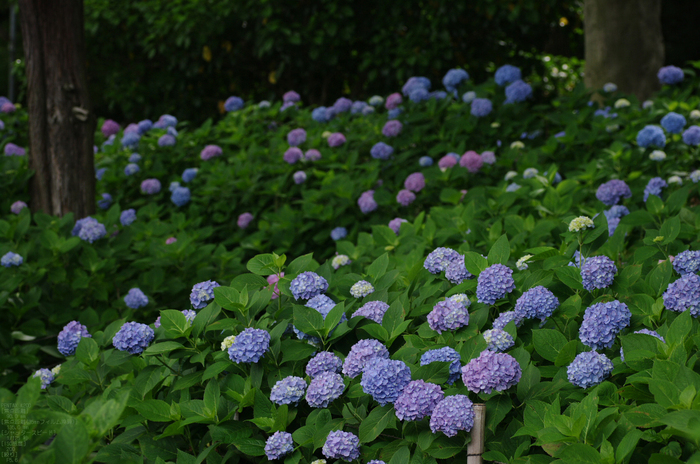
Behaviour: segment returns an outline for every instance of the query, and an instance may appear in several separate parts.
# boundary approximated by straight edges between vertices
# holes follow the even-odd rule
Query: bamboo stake
[[[468,445],[467,452],[467,464],[482,464],[483,462],[482,455],[484,451],[485,419],[486,411],[485,404],[474,404],[474,424],[471,433],[471,441]]]

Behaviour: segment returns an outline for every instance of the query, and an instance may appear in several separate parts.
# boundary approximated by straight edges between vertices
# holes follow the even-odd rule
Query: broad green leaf
[[[181,336],[185,334],[189,328],[189,324],[185,316],[181,311],[173,310],[162,310],[160,313],[162,327],[169,333],[177,336]]]
[[[56,462],[68,464],[81,464],[88,451],[90,442],[87,428],[81,419],[77,418],[62,426],[51,445],[55,451]]]
[[[494,244],[491,248],[488,254],[488,264],[491,265],[499,263],[505,265],[510,257],[510,245],[508,239],[504,233]]]
[[[172,351],[178,349],[185,347],[180,343],[172,341],[167,341],[152,345],[144,351],[144,355],[155,355],[164,353],[168,353]]]
[[[483,257],[479,254],[472,252],[468,252],[464,254],[465,258],[464,260],[466,269],[473,275],[477,276],[484,270],[488,267],[488,260]]]
[[[567,343],[566,337],[558,331],[549,329],[537,329],[532,331],[534,347],[538,354],[548,361],[554,362],[563,348]]]
[[[143,417],[151,421],[158,422],[171,422],[171,406],[163,400],[149,399],[133,406]]]
[[[570,288],[574,290],[583,290],[582,280],[579,268],[574,266],[564,266],[555,268],[555,273],[558,279]]]
[[[272,254],[262,254],[254,257],[248,261],[247,265],[247,269],[254,274],[266,276],[278,273],[278,269],[274,262],[274,258]]]
[[[317,266],[312,266],[313,260],[313,253],[310,253],[299,257],[294,260],[286,267],[285,272],[286,274],[293,275],[298,274],[303,272],[315,270]]]
[[[97,361],[99,357],[99,348],[96,342],[93,338],[81,337],[75,353],[77,359],[87,365],[90,365]]]
[[[321,337],[324,327],[324,320],[322,315],[315,309],[299,305],[294,305],[293,315],[294,321],[294,326],[306,334]]]
[[[369,443],[378,437],[380,433],[382,433],[389,423],[395,416],[394,409],[392,404],[389,404],[382,407],[377,407],[371,411],[369,415],[360,423],[359,434],[360,443]]]
[[[379,257],[369,266],[367,270],[367,274],[372,278],[374,283],[376,283],[378,279],[382,277],[386,271],[389,263],[389,258],[388,253],[384,253]]]

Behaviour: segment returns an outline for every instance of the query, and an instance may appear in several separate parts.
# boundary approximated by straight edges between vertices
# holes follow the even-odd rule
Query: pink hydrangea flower
[[[174,243],[178,240],[174,237],[168,237],[170,238],[166,239],[166,245],[169,245]]]
[[[454,167],[457,163],[457,161],[453,156],[447,155],[446,155],[439,160],[438,165],[439,167],[443,172],[450,168]]]
[[[337,133],[332,133],[328,138],[328,145],[331,147],[337,147],[344,144],[346,140],[345,136],[341,133],[339,132],[335,132]]]
[[[200,153],[200,158],[205,161],[217,157],[221,156],[223,152],[221,147],[214,145],[207,145]]]
[[[387,121],[382,130],[382,134],[387,137],[394,137],[400,134],[402,130],[402,123],[397,120],[391,120]]]
[[[107,138],[118,133],[120,129],[120,125],[114,120],[109,119],[103,122],[101,129],[101,133],[102,132],[105,138]]]
[[[474,173],[479,171],[483,164],[483,161],[480,155],[474,151],[468,151],[460,158],[460,166],[467,168],[468,172]]]
[[[281,277],[284,277],[285,273],[281,271],[280,275],[274,274],[267,277],[267,281],[270,286],[274,285],[273,292],[271,299],[277,299],[280,295],[278,287],[278,282]]]
[[[414,192],[418,192],[422,190],[425,186],[425,179],[424,175],[420,172],[416,172],[409,175],[406,179],[404,183],[404,187],[409,190]]]
[[[238,217],[237,224],[241,229],[244,229],[248,227],[250,223],[253,219],[253,215],[251,213],[247,212],[242,214]]]
[[[385,104],[386,109],[390,110],[393,109],[397,108],[402,102],[402,97],[400,93],[393,93],[387,97]]]

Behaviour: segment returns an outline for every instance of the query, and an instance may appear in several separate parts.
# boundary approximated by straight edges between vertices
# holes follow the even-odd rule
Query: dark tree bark
[[[598,89],[608,82],[615,83],[621,91],[634,94],[641,100],[648,98],[659,86],[656,75],[659,69],[664,63],[664,45],[661,26],[661,0],[584,0],[585,73],[584,82],[588,88]]]
[[[83,0],[19,0],[21,25],[26,64],[28,88],[29,136],[29,165],[35,172],[30,185],[32,210],[60,216],[72,211],[79,219],[95,212],[95,180],[93,147],[96,122],[91,110],[86,75],[83,5]]]

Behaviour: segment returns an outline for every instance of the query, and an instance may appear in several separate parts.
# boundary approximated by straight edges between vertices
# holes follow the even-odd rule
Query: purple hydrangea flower
[[[429,79],[425,77],[419,77],[415,76],[409,78],[406,82],[402,88],[402,92],[404,96],[410,96],[411,93],[418,89],[423,90],[427,93],[430,88],[431,84]]]
[[[352,107],[352,100],[349,99],[344,97],[339,97],[333,105],[333,108],[336,113],[340,113],[349,111]]]
[[[369,190],[362,193],[357,202],[360,209],[362,213],[367,214],[377,209],[378,206],[373,196],[374,194],[374,190]]]
[[[652,125],[646,125],[643,129],[639,131],[636,138],[637,142],[640,147],[645,148],[652,146],[660,148],[664,147],[666,143],[666,139],[665,135],[663,131],[660,127]]]
[[[308,376],[313,379],[322,373],[327,372],[335,373],[337,374],[341,372],[343,365],[343,360],[331,352],[324,351],[318,353],[307,363],[305,371]]]
[[[113,120],[109,119],[105,120],[101,128],[101,131],[104,137],[107,138],[118,133],[121,128],[119,124]]]
[[[466,395],[454,395],[445,398],[437,404],[432,413],[430,420],[430,428],[433,433],[442,432],[449,437],[456,436],[459,430],[463,430],[469,432],[473,428],[475,414],[474,413],[473,404]]]
[[[308,271],[300,274],[291,281],[290,290],[296,300],[301,299],[308,300],[324,292],[328,289],[328,283],[326,279],[313,272]]]
[[[407,206],[411,204],[416,199],[416,195],[411,191],[406,189],[401,189],[398,194],[396,198],[398,203],[403,206]]]
[[[339,132],[335,132],[337,133],[332,133],[328,138],[328,145],[331,147],[337,147],[344,144],[346,140],[345,136],[341,133]]]
[[[157,179],[152,178],[142,181],[141,186],[141,191],[146,194],[152,195],[160,192],[161,188],[161,182]]]
[[[65,356],[69,356],[74,355],[78,345],[82,337],[90,338],[93,336],[88,332],[87,327],[74,320],[68,323],[58,335],[58,351]]]
[[[661,197],[662,189],[668,186],[665,180],[660,177],[655,177],[650,179],[646,187],[645,186],[643,201],[644,199],[645,203],[650,195],[654,195],[660,198]]]
[[[700,269],[700,251],[686,250],[676,255],[673,264],[673,268],[681,275],[692,274],[697,273]]]
[[[390,306],[388,304],[382,301],[371,301],[366,303],[361,307],[353,313],[351,317],[356,317],[360,316],[365,317],[381,325],[384,315]]]
[[[451,330],[456,330],[467,325],[469,321],[469,314],[467,308],[464,304],[455,301],[451,299],[446,299],[435,304],[432,311],[428,314],[427,318],[430,328],[436,331],[440,334],[444,331]]]
[[[224,109],[228,112],[238,111],[244,107],[244,102],[242,98],[235,96],[231,96],[225,101],[224,105]]]
[[[471,103],[471,114],[476,117],[484,117],[491,113],[493,106],[491,101],[485,98],[475,98]]]
[[[382,130],[382,134],[387,137],[394,137],[398,136],[401,132],[403,126],[401,122],[397,120],[388,120],[385,124]]]
[[[632,195],[630,188],[623,180],[614,179],[600,185],[596,193],[596,198],[608,206],[614,205],[620,202],[622,198],[630,198]]]
[[[358,375],[362,373],[369,360],[375,357],[389,358],[389,353],[386,347],[379,341],[372,339],[363,339],[354,344],[346,358],[343,365],[342,371],[344,375],[354,378]]]
[[[307,386],[306,381],[300,377],[292,376],[288,376],[276,382],[271,391],[270,400],[274,403],[279,405],[288,404],[296,405],[304,396]]]
[[[518,81],[522,79],[521,70],[517,67],[507,64],[502,66],[497,69],[494,76],[496,84],[502,87],[508,84]]]
[[[512,270],[504,265],[496,263],[490,266],[480,273],[478,277],[477,292],[477,298],[480,303],[493,304],[499,299],[504,297],[515,289],[515,284],[512,275]]]
[[[462,368],[462,378],[465,385],[469,390],[475,393],[490,393],[494,390],[499,391],[504,391],[517,384],[521,378],[522,370],[519,364],[511,355],[504,353],[496,353],[490,350],[486,350],[481,353],[479,357],[471,360],[467,365]]]
[[[501,329],[492,329],[484,331],[483,335],[487,345],[487,350],[498,352],[503,352],[515,345],[513,337],[507,332]]]
[[[342,376],[334,372],[326,371],[318,374],[311,380],[306,393],[306,400],[309,406],[316,408],[326,408],[331,402],[340,397],[345,387]]]
[[[680,134],[686,124],[686,118],[680,114],[673,112],[668,112],[661,120],[661,125],[664,129],[670,133],[675,134]]]
[[[457,88],[464,82],[469,79],[469,74],[465,70],[461,69],[450,69],[443,78],[442,82],[446,89],[450,92],[456,94]]]
[[[237,224],[239,228],[244,229],[246,229],[254,218],[254,217],[251,213],[247,212],[240,214],[237,220]]]
[[[389,159],[389,157],[393,154],[394,150],[391,146],[383,142],[378,142],[371,148],[370,153],[373,158],[383,160]]]
[[[46,389],[54,380],[54,375],[52,371],[45,368],[43,368],[38,370],[34,373],[32,377],[39,377],[41,380],[41,389]]]
[[[155,125],[152,127],[159,129],[166,129],[170,127],[174,128],[177,124],[177,118],[171,115],[167,114],[162,114],[159,118]]]
[[[506,97],[504,104],[510,104],[524,101],[527,99],[532,97],[532,87],[528,84],[521,80],[517,80],[506,87],[505,91]]]
[[[328,436],[322,448],[322,452],[325,457],[331,459],[340,459],[349,462],[359,458],[360,454],[359,448],[360,444],[358,437],[352,433],[340,431],[331,431]]]
[[[28,206],[25,202],[21,201],[17,201],[12,204],[10,209],[13,214],[19,215],[22,209],[27,208]]]
[[[659,80],[662,85],[672,85],[677,84],[683,81],[684,77],[684,73],[682,69],[678,67],[674,66],[664,66],[658,71],[657,76]]]
[[[283,95],[283,102],[286,103],[290,102],[293,103],[299,102],[301,100],[300,95],[296,92],[292,90],[290,90]]]
[[[586,388],[600,384],[604,380],[612,373],[613,367],[613,363],[604,354],[594,351],[579,353],[567,368],[568,380],[573,384],[582,388]]]
[[[482,162],[487,164],[492,165],[496,162],[496,157],[494,152],[490,151],[483,151],[480,156],[482,161]]]
[[[126,306],[133,309],[137,309],[143,307],[147,305],[149,301],[147,296],[138,288],[131,288],[125,296],[124,299]]]
[[[468,171],[472,173],[478,172],[480,170],[484,163],[480,155],[474,151],[469,150],[460,159],[460,166],[467,168]]]
[[[124,169],[124,173],[126,176],[130,176],[139,172],[140,168],[137,164],[133,163],[130,163],[126,165]]]
[[[522,323],[522,319],[518,318],[518,314],[514,311],[507,311],[500,314],[494,321],[492,325],[492,329],[504,329],[507,324],[512,321],[515,321],[515,325],[518,326]]]
[[[464,280],[473,279],[474,277],[465,267],[464,259],[464,255],[459,255],[459,257],[450,262],[445,272],[445,277],[453,284],[457,285],[463,282]]]
[[[423,267],[433,274],[439,274],[440,272],[445,271],[452,262],[459,259],[461,256],[458,252],[449,248],[442,247],[438,247],[427,256]]]
[[[579,331],[579,337],[582,343],[596,350],[604,348],[610,348],[614,344],[615,338],[619,332],[630,324],[631,312],[625,304],[615,300],[610,302],[593,304],[587,308],[584,314],[584,318]]]
[[[289,432],[277,431],[267,439],[264,450],[268,460],[274,460],[279,459],[288,454],[294,452],[293,437]]]
[[[684,143],[688,145],[696,146],[700,145],[700,126],[694,125],[686,130],[683,134],[682,138]]]
[[[295,147],[302,144],[306,141],[307,135],[306,131],[302,128],[298,128],[291,131],[287,134],[287,139],[290,146]]]
[[[332,230],[330,234],[331,238],[335,241],[341,240],[347,236],[347,229],[344,227],[337,227]]]
[[[101,209],[108,209],[112,202],[112,197],[109,193],[104,193],[101,195],[103,199],[98,201],[98,207]]]
[[[365,102],[363,101],[354,101],[352,104],[350,111],[352,115],[353,114],[363,113],[364,110],[370,106]],[[374,109],[370,107],[373,113]]]
[[[433,362],[450,362],[448,384],[451,385],[458,379],[461,372],[461,357],[457,351],[450,347],[443,347],[443,348],[428,350],[421,356],[420,363],[422,367]]]
[[[153,124],[151,120],[147,119],[141,121],[137,124],[138,128],[138,132],[141,136],[142,135],[149,131],[153,126]]]
[[[270,335],[266,330],[250,328],[246,328],[236,337],[233,343],[228,350],[229,357],[232,362],[239,363],[257,363],[269,349],[270,339]]]
[[[409,175],[404,182],[404,187],[408,190],[414,192],[418,192],[422,190],[425,186],[425,179],[424,175],[420,172],[416,172]]]
[[[124,324],[113,338],[113,345],[117,350],[129,352],[131,354],[139,354],[143,352],[153,340],[155,335],[153,330],[148,325],[135,322],[128,322]]]
[[[700,316],[700,277],[696,274],[686,274],[681,277],[669,285],[663,296],[664,306],[671,311],[682,312],[690,309],[690,314],[694,317]]]
[[[178,240],[174,237],[169,237],[165,242],[166,245],[169,245],[176,242]]]
[[[202,309],[206,307],[210,301],[214,299],[214,288],[218,287],[221,285],[214,281],[208,280],[195,284],[191,290],[190,301],[194,309]]]
[[[586,259],[581,268],[581,274],[583,286],[586,290],[590,291],[597,289],[605,288],[613,284],[614,277],[617,272],[617,267],[611,259],[605,256],[598,256]]]
[[[0,112],[7,114],[12,113],[16,111],[16,107],[13,103],[9,102],[5,102],[0,105]]]
[[[72,235],[77,236],[82,240],[91,243],[105,236],[106,234],[106,227],[93,218],[88,216],[88,217],[78,220],[72,231]]]
[[[444,394],[440,386],[433,383],[429,383],[422,380],[416,380],[409,383],[398,397],[394,403],[396,417],[400,420],[413,421],[417,421],[431,415],[438,403],[444,398]]]
[[[318,150],[314,149],[309,149],[304,155],[304,159],[307,161],[317,161],[321,159],[321,154]]]
[[[5,156],[24,156],[26,152],[25,149],[13,143],[7,143],[4,148],[4,152]]]
[[[538,318],[543,321],[552,314],[555,309],[559,306],[559,301],[550,290],[542,286],[536,286],[525,292],[517,301],[515,307],[515,312],[516,318],[520,320],[525,319],[531,319]]]
[[[376,356],[368,361],[364,368],[360,384],[364,392],[371,395],[381,406],[395,402],[398,397],[411,381],[411,372],[408,366],[404,362]]]
[[[222,156],[223,152],[222,148],[217,145],[206,145],[200,153],[200,158],[205,161],[212,159],[212,158]]]
[[[443,172],[448,169],[453,167],[457,164],[458,160],[448,154],[440,159],[438,162],[438,166]]]
[[[400,218],[395,218],[389,222],[388,227],[389,227],[393,230],[396,235],[399,235],[400,229],[400,225],[405,222],[409,222],[407,220]]]
[[[291,147],[286,150],[283,156],[284,161],[290,164],[293,164],[299,161],[303,156],[303,152],[297,147]]]
[[[305,172],[301,170],[300,171],[296,171],[293,175],[293,179],[296,185],[306,182],[307,176]]]
[[[163,134],[158,140],[157,144],[161,147],[166,147],[173,146],[175,145],[177,141],[176,137],[170,134]]]
[[[388,110],[392,110],[397,108],[404,102],[400,93],[393,93],[387,97],[385,104],[385,108]]]

